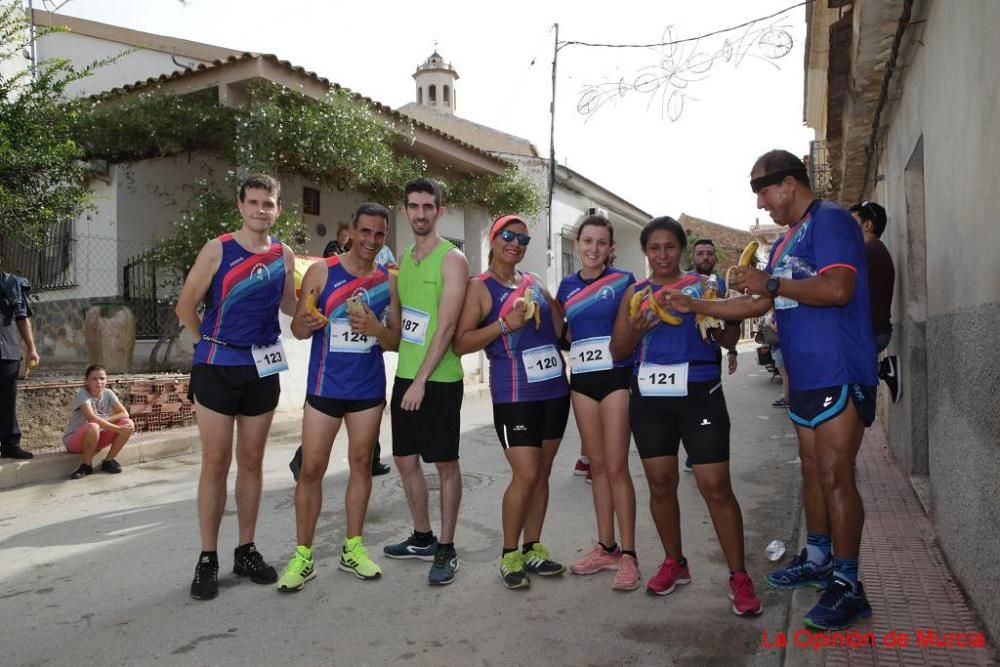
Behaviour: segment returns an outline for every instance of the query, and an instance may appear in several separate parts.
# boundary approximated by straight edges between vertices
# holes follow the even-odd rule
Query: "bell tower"
[[[421,105],[427,106],[445,113],[454,114],[456,109],[455,81],[460,78],[450,63],[446,63],[436,49],[417,69],[413,75],[416,85],[416,102]]]

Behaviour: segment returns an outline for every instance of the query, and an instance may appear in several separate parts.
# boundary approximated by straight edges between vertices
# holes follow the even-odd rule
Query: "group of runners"
[[[391,213],[379,204],[363,204],[352,217],[350,251],[312,264],[295,299],[292,251],[268,234],[280,208],[280,185],[268,175],[249,176],[240,188],[238,205],[244,226],[205,244],[185,282],[176,311],[185,328],[199,333],[190,383],[204,452],[198,498],[202,548],[190,595],[207,600],[218,595],[217,541],[236,429],[238,545],[233,572],[285,592],[299,591],[315,574],[313,539],[323,497],[322,484],[338,429],[346,422],[350,471],[346,493],[346,531],[338,567],[366,580],[382,575],[362,540],[371,484],[371,462],[386,399],[384,351],[398,351],[398,364],[390,401],[393,454],[411,514],[414,529],[402,542],[383,547],[384,557],[430,560],[429,585],[449,585],[461,566],[454,542],[462,489],[459,453],[464,354],[484,350],[488,360],[495,430],[512,473],[502,503],[503,543],[498,568],[504,587],[528,588],[532,576],[560,576],[566,569],[541,542],[549,495],[549,475],[572,408],[591,468],[598,542],[568,569],[582,576],[613,569],[612,588],[631,592],[642,585],[635,537],[636,497],[627,459],[632,435],[649,485],[650,510],[665,556],[645,585],[647,592],[666,595],[692,579],[681,541],[677,454],[682,441],[713,523],[730,574],[728,596],[737,615],[758,615],[763,608],[745,568],[743,518],[729,478],[730,422],[721,383],[722,347],[734,349],[741,319],[777,309],[790,372],[792,419],[799,434],[809,540],[800,557],[766,579],[776,587],[821,586],[827,591],[805,621],[819,628],[841,627],[870,612],[857,576],[857,551],[863,517],[853,478],[853,461],[864,425],[873,417],[875,350],[871,338],[861,231],[848,213],[835,204],[813,199],[803,162],[786,151],[772,151],[757,161],[750,178],[759,205],[790,230],[775,247],[766,270],[736,268],[727,300],[721,280],[681,269],[686,231],[669,216],[650,220],[639,236],[650,274],[639,278],[610,264],[615,251],[614,226],[604,217],[586,216],[575,230],[581,268],[550,294],[542,278],[519,268],[531,239],[528,224],[518,215],[502,215],[490,226],[488,270],[470,279],[465,255],[437,233],[437,221],[443,213],[440,186],[423,177],[406,184],[404,208],[414,239],[394,272],[374,260],[385,243]],[[278,373],[287,368],[278,321],[279,310],[292,316],[292,335],[312,341],[302,432],[302,465],[295,492],[297,546],[281,577],[254,545],[264,447],[279,392]],[[421,462],[435,464],[440,481],[441,525],[437,536],[430,527],[428,488]]]

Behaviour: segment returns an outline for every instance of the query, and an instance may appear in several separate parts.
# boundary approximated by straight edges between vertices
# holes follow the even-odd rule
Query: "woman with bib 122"
[[[572,404],[585,454],[589,460],[598,535],[598,543],[570,568],[573,574],[588,575],[607,569],[618,570],[612,585],[615,590],[635,590],[640,579],[635,548],[635,493],[628,465],[630,439],[628,418],[629,390],[633,360],[631,355],[616,362],[611,358],[610,341],[618,309],[626,291],[636,280],[631,273],[611,266],[615,231],[607,217],[592,215],[583,219],[577,227],[575,243],[582,269],[562,279],[556,297],[565,314],[567,334],[572,340],[570,352],[570,383]],[[621,534],[621,546],[615,539],[615,518]]]
[[[554,561],[540,541],[549,495],[548,477],[566,426],[570,403],[562,356],[557,347],[556,325],[561,329],[562,318],[538,276],[515,268],[525,255],[530,238],[526,223],[517,216],[503,216],[494,222],[489,233],[490,249],[488,271],[470,280],[452,347],[459,355],[485,349],[490,362],[490,386],[494,407],[494,426],[513,474],[502,503],[503,547],[499,574],[506,588],[524,588],[530,585],[527,573],[548,576],[563,574],[565,567]],[[523,533],[523,548],[517,546]]]
[[[685,290],[700,296],[706,288],[699,273],[684,273],[678,265],[687,239],[683,229],[673,218],[659,217],[648,223],[639,236],[652,275],[630,287],[620,305],[610,348],[615,360],[635,355],[634,372],[631,382],[630,425],[649,485],[651,513],[667,557],[647,584],[647,592],[664,596],[674,591],[676,585],[691,582],[690,568],[683,555],[678,497],[678,451],[681,441],[691,459],[698,488],[707,505],[721,547],[729,569],[729,594],[733,611],[739,615],[757,615],[763,610],[744,565],[744,540],[742,514],[731,487],[729,467],[730,423],[721,383],[720,344],[731,345],[738,334],[738,326],[728,326],[715,338],[701,335],[694,315],[675,316],[662,303],[668,289]]]

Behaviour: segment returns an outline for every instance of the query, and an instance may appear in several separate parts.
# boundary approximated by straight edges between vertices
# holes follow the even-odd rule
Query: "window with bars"
[[[574,243],[574,239],[570,232],[573,230],[564,230],[561,239],[562,274],[563,278],[576,272],[581,268],[579,259],[575,250]]]

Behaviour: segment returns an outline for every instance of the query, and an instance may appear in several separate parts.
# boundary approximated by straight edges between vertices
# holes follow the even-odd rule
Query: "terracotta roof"
[[[189,67],[108,90],[93,96],[96,99],[139,92],[152,87],[184,79],[186,77],[205,71],[220,70],[233,65],[254,60],[261,60],[275,64],[287,70],[304,76],[335,91],[342,91],[376,111],[402,122],[408,123],[434,134],[498,163],[508,164],[508,161],[426,123],[398,111],[369,97],[360,94],[300,66],[295,65],[272,54],[245,52],[237,56],[231,56],[223,60],[215,60],[210,63],[201,63],[194,67]]]

